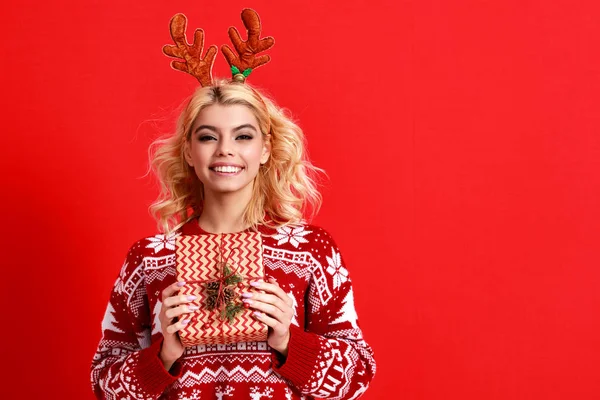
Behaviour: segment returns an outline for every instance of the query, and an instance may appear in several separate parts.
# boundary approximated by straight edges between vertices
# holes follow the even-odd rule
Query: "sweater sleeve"
[[[303,394],[313,397],[344,400],[357,399],[366,391],[375,373],[376,365],[371,347],[364,340],[354,305],[354,297],[350,278],[343,259],[331,236],[321,229],[316,231],[321,236],[325,255],[322,250],[317,253],[317,263],[313,271],[306,299],[305,329],[291,325],[287,359],[277,353],[273,354],[273,369],[288,380]]]
[[[132,246],[112,290],[102,324],[102,336],[91,364],[91,379],[92,389],[97,399],[157,399],[181,374],[181,365],[178,361],[167,372],[158,356],[164,339],[160,333],[157,340],[151,343],[151,331],[150,312],[144,279],[143,261],[139,249],[143,246],[138,242]]]

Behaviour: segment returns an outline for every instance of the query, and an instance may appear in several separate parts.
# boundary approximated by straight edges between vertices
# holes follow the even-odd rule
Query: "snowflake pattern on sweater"
[[[261,227],[265,274],[274,278],[293,301],[295,314],[290,327],[291,335],[286,359],[270,348],[266,342],[244,342],[222,345],[200,345],[186,348],[181,358],[167,372],[158,356],[163,340],[158,314],[161,308],[160,294],[164,288],[176,281],[175,238],[179,235],[194,235],[205,234],[194,219],[169,236],[158,235],[140,240],[132,245],[113,288],[102,324],[102,337],[91,364],[91,385],[97,399],[119,399],[306,399],[321,398],[350,400],[360,397],[367,389],[375,373],[376,366],[372,349],[365,341],[358,323],[350,277],[340,252],[330,235],[321,228],[310,225],[285,226],[277,230]]]

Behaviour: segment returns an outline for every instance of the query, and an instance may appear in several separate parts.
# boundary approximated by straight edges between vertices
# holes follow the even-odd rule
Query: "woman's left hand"
[[[260,281],[250,283],[254,288],[266,292],[262,293],[256,291],[242,293],[244,303],[248,304],[248,307],[254,310],[253,316],[270,327],[268,335],[268,342],[269,346],[286,357],[288,352],[288,344],[290,336],[289,327],[294,315],[293,303],[291,298],[282,290],[274,278],[269,278],[267,283]]]

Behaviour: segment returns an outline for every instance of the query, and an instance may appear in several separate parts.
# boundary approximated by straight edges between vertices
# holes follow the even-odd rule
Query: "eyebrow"
[[[199,125],[201,126],[197,127],[194,133],[196,133],[201,130],[205,129],[210,130],[214,132],[218,132],[218,130],[215,126],[207,125]],[[249,124],[243,124],[233,129],[234,132],[245,128],[249,128],[256,132],[257,132],[256,128],[253,125]]]

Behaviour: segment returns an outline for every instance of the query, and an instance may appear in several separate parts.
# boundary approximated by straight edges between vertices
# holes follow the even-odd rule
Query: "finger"
[[[282,325],[280,322],[273,318],[263,313],[254,311],[251,315],[256,319],[264,323],[268,326],[274,329],[279,329]]]
[[[170,297],[166,298],[163,302],[163,306],[166,308],[170,308],[173,307],[193,301],[197,298],[197,296],[191,295],[178,295]]]
[[[171,284],[164,289],[163,288],[161,301],[164,303],[166,298],[173,296],[173,294],[180,290],[185,284],[185,281],[181,281]]]
[[[267,280],[270,282],[268,283],[276,284],[278,287],[279,285],[276,278],[269,276]]]
[[[190,319],[185,319],[183,320],[177,322],[177,323],[170,325],[166,328],[167,333],[173,334],[177,332],[186,326],[192,320]]]
[[[286,318],[287,313],[283,311],[279,308],[271,304],[266,303],[259,301],[254,300],[244,299],[244,303],[248,304],[249,307],[255,310],[261,311],[266,314],[282,323],[291,318]]]
[[[272,305],[278,308],[283,312],[291,311],[291,306],[285,301],[288,299],[283,299],[279,297],[272,294],[253,292],[255,293],[246,293],[242,294],[243,301],[249,303],[256,301]],[[286,298],[288,297],[286,294]]]
[[[257,289],[274,294],[281,299],[287,303],[287,301],[289,298],[285,292],[277,285],[272,283],[262,282],[260,281],[256,282],[257,281],[249,283],[251,286]]]
[[[235,48],[240,54],[243,53],[243,42],[238,31],[235,27],[230,27],[228,33],[231,40]]]
[[[181,316],[183,314],[188,314],[198,310],[200,306],[185,304],[166,310],[165,314],[167,318],[172,319],[172,318]]]

